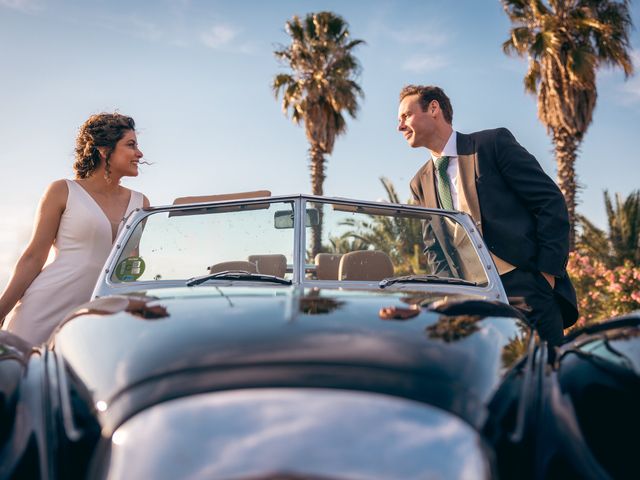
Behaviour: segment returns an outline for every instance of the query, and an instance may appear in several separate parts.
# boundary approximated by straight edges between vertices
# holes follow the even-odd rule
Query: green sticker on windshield
[[[123,260],[117,265],[115,272],[116,277],[123,282],[129,282],[137,280],[145,271],[145,262],[141,257],[136,256],[130,257]]]

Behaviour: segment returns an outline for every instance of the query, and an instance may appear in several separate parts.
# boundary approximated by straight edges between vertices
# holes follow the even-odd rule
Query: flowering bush
[[[574,328],[601,321],[610,317],[627,313],[640,308],[640,268],[628,261],[621,266],[609,269],[601,262],[578,252],[571,252],[567,269],[576,290],[580,316]]]

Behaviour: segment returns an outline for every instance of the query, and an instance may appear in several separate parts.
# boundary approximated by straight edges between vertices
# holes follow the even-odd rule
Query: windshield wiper
[[[247,271],[229,270],[205,275],[189,279],[186,283],[186,286],[196,286],[211,280],[232,280],[249,281],[268,282],[288,285],[292,285],[292,281],[272,275],[253,273]]]
[[[478,284],[474,282],[458,278],[441,277],[436,275],[408,275],[406,276],[386,278],[379,282],[379,287],[384,288],[396,283],[429,283],[452,284],[472,286],[477,286]]]

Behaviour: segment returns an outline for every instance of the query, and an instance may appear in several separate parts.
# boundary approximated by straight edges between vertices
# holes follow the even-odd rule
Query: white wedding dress
[[[53,261],[45,266],[28,288],[20,300],[6,318],[3,328],[12,332],[33,344],[39,344],[47,340],[61,320],[75,307],[89,300],[99,274],[110,252],[112,245],[112,230],[111,223],[101,208],[85,189],[74,181],[66,180],[68,187],[68,195],[66,207],[63,213],[53,248],[55,255]],[[134,209],[143,207],[143,195],[133,190],[124,217],[125,219]],[[124,223],[123,220],[118,227],[118,234]]]

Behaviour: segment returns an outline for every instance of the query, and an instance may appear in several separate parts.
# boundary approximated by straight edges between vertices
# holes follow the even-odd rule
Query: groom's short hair
[[[439,87],[430,85],[426,86],[418,85],[407,85],[400,91],[400,102],[406,97],[412,95],[419,95],[419,101],[422,111],[426,111],[429,104],[434,100],[438,102],[443,113],[444,120],[451,124],[452,124],[453,110],[450,100],[443,90]]]

